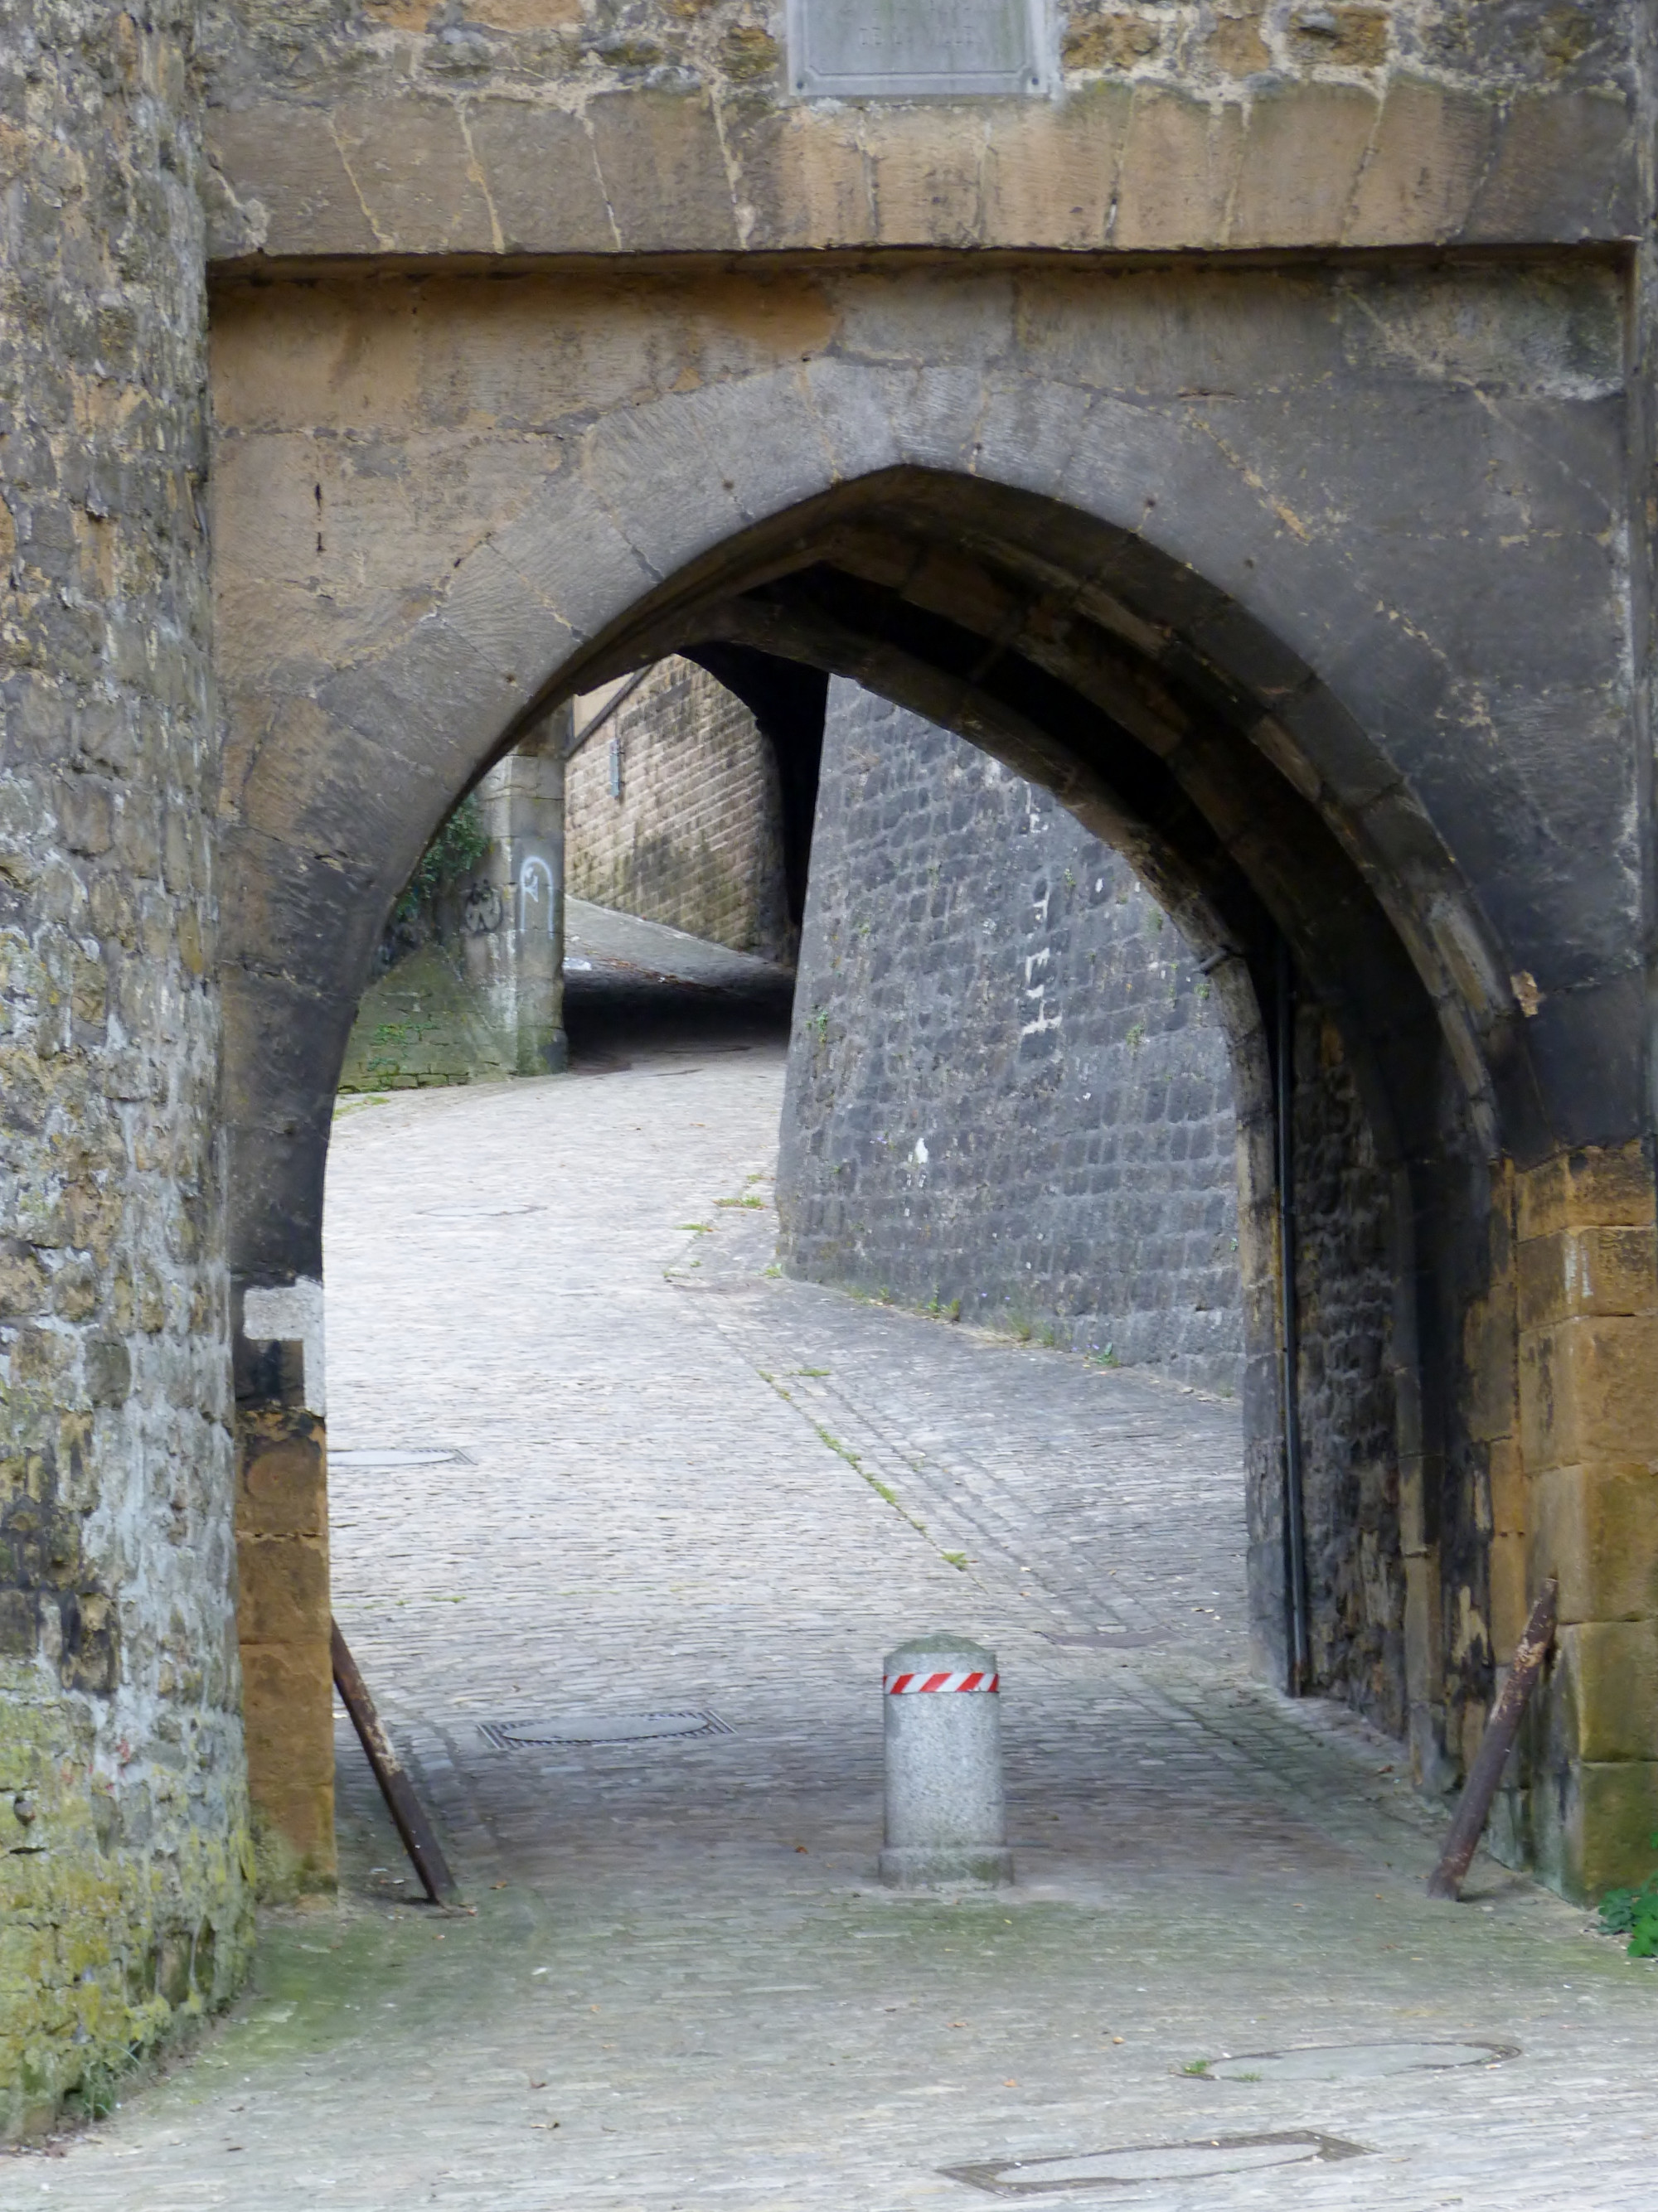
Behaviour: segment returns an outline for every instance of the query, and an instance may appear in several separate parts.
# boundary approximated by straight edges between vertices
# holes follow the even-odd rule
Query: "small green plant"
[[[393,914],[394,923],[413,922],[423,906],[430,906],[445,883],[468,872],[486,853],[490,843],[476,795],[469,793],[451,812],[430,842],[398,901]]]
[[[1086,1355],[1087,1362],[1105,1369],[1115,1369],[1121,1364],[1115,1350],[1114,1342],[1108,1342],[1103,1346]]]
[[[1600,1905],[1600,1917],[1603,1929],[1611,1934],[1628,1936],[1627,1955],[1632,1959],[1658,1959],[1658,1869],[1655,1869],[1638,1887],[1620,1887],[1609,1892]],[[1658,1850],[1658,1833],[1651,1838],[1652,1847]]]
[[[940,1555],[947,1564],[961,1571],[966,1571],[968,1565],[967,1554],[960,1552],[942,1551]]]
[[[681,1231],[687,1233],[706,1234],[712,1233],[711,1224],[695,1222],[676,1224]]]
[[[1201,2077],[1207,2075],[1210,2062],[1206,2058],[1200,2058],[1184,2063],[1179,2070],[1185,2076]]]
[[[1126,1034],[1126,1042],[1131,1050],[1137,1051],[1143,1041],[1145,1035],[1144,1024],[1137,1022],[1131,1026]]]
[[[366,1093],[343,1094],[338,1098],[333,1112],[333,1119],[343,1118],[351,1114],[389,1103],[388,1094],[376,1091]]]

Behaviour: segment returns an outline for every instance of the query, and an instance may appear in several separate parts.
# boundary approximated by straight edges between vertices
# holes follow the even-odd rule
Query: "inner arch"
[[[1303,662],[1244,607],[1142,536],[1049,498],[972,476],[904,466],[869,473],[727,536],[624,606],[472,750],[460,775],[437,687],[426,776],[367,793],[366,822],[334,821],[342,927],[329,930],[326,902],[308,931],[309,1020],[302,1040],[278,1002],[291,977],[272,979],[267,1038],[287,1060],[271,1103],[285,1113],[280,1130],[241,1117],[235,1182],[238,1289],[320,1276],[322,1191],[332,1093],[373,941],[428,836],[467,783],[568,697],[667,655],[735,645],[846,677],[977,744],[1046,789],[1129,860],[1210,972],[1231,1049],[1240,1143],[1240,1255],[1246,1348],[1243,1393],[1253,1625],[1263,1668],[1291,1680],[1290,1422],[1299,1362],[1286,1301],[1278,1139],[1291,1109],[1274,1073],[1294,1061],[1342,1090],[1318,1132],[1384,1192],[1392,1304],[1368,1364],[1387,1376],[1386,1481],[1417,1541],[1417,1650],[1436,1644],[1443,1556],[1482,1600],[1478,1466],[1455,1331],[1448,1323],[1479,1287],[1489,1210],[1485,1163],[1526,1141],[1533,1109],[1507,1017],[1481,981],[1494,969],[1479,918],[1433,831],[1356,720]],[[1439,1775],[1448,1722],[1445,1685],[1421,1665],[1399,1689],[1423,1772]],[[1476,1638],[1460,1656],[1470,1707],[1489,1689],[1490,1650]],[[387,738],[418,757],[422,724],[413,714]],[[243,1359],[244,1407],[271,1390]],[[1308,1050],[1292,1026],[1311,1020],[1334,1042]],[[359,728],[375,692],[350,671]],[[1472,952],[1454,972],[1443,950],[1451,939]],[[256,1003],[262,982],[244,969],[241,987]]]

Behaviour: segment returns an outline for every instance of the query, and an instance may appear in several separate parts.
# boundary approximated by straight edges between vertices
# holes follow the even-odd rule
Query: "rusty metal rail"
[[[405,1769],[393,1747],[360,1672],[336,1622],[331,1622],[332,1676],[406,1850],[430,1901],[453,1906],[460,1903],[460,1893]]]
[[[1490,1717],[1438,1863],[1427,1885],[1429,1897],[1455,1901],[1484,1830],[1527,1702],[1544,1665],[1557,1624],[1557,1579],[1546,1579],[1517,1647],[1504,1686]]]

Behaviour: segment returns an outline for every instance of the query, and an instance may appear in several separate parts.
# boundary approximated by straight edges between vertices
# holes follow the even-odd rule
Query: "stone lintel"
[[[367,255],[600,255],[912,246],[1161,252],[1624,242],[1637,228],[1632,119],[1616,94],[1564,90],[1507,99],[1397,75],[1385,88],[1304,79],[1264,88],[1248,101],[1220,102],[1164,82],[1077,86],[1063,100],[794,104],[710,92],[550,85],[536,100],[468,87],[465,98],[404,87],[350,91],[336,102],[260,98],[210,112],[209,144],[219,173],[212,252],[219,261]]]

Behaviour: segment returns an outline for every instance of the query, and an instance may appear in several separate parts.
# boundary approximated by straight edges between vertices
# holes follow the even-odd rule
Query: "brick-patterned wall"
[[[566,887],[572,895],[671,926],[735,949],[780,959],[789,956],[777,775],[770,748],[747,708],[693,663],[674,657],[656,667],[570,762],[566,787]],[[613,745],[618,750],[621,797],[613,795]]]
[[[790,1272],[951,1309],[1125,1362],[1149,1362],[1210,1386],[1234,1387],[1240,1349],[1233,1116],[1228,1051],[1200,977],[1179,938],[1125,864],[1051,799],[960,739],[840,680],[832,686],[784,1118],[779,1192]]]
[[[832,689],[785,1112],[779,1196],[789,1272],[940,1308],[1226,1389],[1235,1386],[1241,1352],[1231,1072],[1204,979],[1129,867],[1048,796],[950,734],[839,681]],[[1300,1403],[1314,1682],[1398,1735],[1406,1727],[1394,1278],[1395,1202],[1332,1021],[1310,1004],[1297,1021],[1295,1133]],[[1277,1452],[1266,1480],[1282,1486]]]

